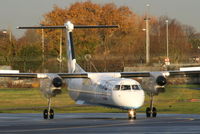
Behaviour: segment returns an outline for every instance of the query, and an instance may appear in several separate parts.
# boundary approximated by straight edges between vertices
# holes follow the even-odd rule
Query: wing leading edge
[[[156,73],[163,74],[165,76],[169,77],[184,76],[195,77],[199,77],[200,73],[200,71],[162,71],[164,72],[160,71],[162,72],[116,72],[116,73],[120,73],[121,77],[126,78],[143,77],[151,77],[151,75],[152,73]],[[88,75],[88,73],[0,73],[0,77],[10,77],[27,78],[44,78],[48,77],[48,75],[54,74],[58,75],[62,78],[64,79],[67,78],[89,78]],[[107,74],[105,73],[93,73],[96,74]]]
[[[68,73],[57,73],[59,74],[55,73],[0,73],[0,77],[11,77],[26,78],[46,78],[49,76],[47,75],[56,74],[58,75],[62,78],[88,78],[88,74],[86,73],[80,73],[76,74],[72,73],[74,74]]]

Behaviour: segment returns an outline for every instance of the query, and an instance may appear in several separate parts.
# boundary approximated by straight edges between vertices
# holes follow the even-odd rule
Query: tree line
[[[117,6],[113,3],[104,4],[104,5],[93,3],[90,1],[85,2],[77,2],[65,8],[61,8],[55,5],[52,11],[44,14],[43,19],[40,23],[42,25],[63,25],[65,22],[70,21],[76,25],[118,25],[121,27],[117,29],[75,29],[73,33],[74,35],[74,42],[77,59],[82,64],[86,63],[84,56],[90,54],[92,58],[97,64],[99,59],[101,61],[106,65],[107,59],[111,60],[113,64],[123,61],[123,65],[129,66],[140,63],[145,63],[145,56],[146,52],[145,47],[145,32],[141,29],[145,29],[145,15],[143,16],[138,15],[125,6]],[[168,20],[169,28],[168,26],[169,34],[169,57],[172,63],[188,62],[190,57],[198,55],[200,48],[200,37],[193,27],[182,24],[175,19],[172,19],[166,16],[157,17],[153,16],[150,16],[150,61],[153,63],[163,62],[166,57],[166,20]],[[42,70],[42,57],[41,34],[42,34],[41,30],[27,30],[23,37],[17,40],[13,37],[12,43],[9,39],[8,35],[4,35],[1,31],[0,36],[0,61],[2,65],[11,65],[14,69],[18,69],[25,72],[27,71],[34,72]],[[58,67],[57,57],[59,56],[60,48],[59,44],[62,43],[63,51],[65,48],[65,31],[59,29],[57,30],[44,30],[45,44],[45,65],[48,70],[52,72],[58,70],[49,65],[55,64],[55,67]],[[67,55],[64,50],[63,56]],[[110,57],[118,57],[116,59]],[[63,62],[67,62],[65,58]]]

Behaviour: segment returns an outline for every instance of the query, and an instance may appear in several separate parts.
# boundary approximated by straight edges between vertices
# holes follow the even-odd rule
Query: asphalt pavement
[[[7,134],[17,133],[24,134],[56,134],[54,133],[63,134],[71,134],[76,133],[80,134],[89,133],[96,134],[94,133],[114,134],[118,133],[123,134],[131,133],[141,134],[145,133],[148,134],[162,134],[160,133],[169,134],[200,134],[200,115],[184,114],[159,114],[157,118],[146,118],[144,114],[137,114],[137,120],[127,120],[127,113],[67,113],[65,114],[56,114],[55,119],[51,120],[45,120],[42,118],[42,114],[0,114],[0,133]]]

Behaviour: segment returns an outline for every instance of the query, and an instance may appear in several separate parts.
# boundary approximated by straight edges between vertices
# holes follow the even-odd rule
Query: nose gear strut
[[[48,101],[48,109],[45,109],[43,112],[43,118],[46,119],[53,119],[54,117],[54,111],[55,110],[51,109],[51,98],[49,98]]]
[[[152,94],[150,94],[150,107],[147,107],[146,110],[146,116],[147,118],[152,117],[156,117],[157,115],[157,110],[154,106],[153,108],[153,103],[154,95]]]

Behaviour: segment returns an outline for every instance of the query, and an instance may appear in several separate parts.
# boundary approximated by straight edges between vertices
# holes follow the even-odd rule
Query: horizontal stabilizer
[[[89,26],[85,25],[74,25],[74,28],[77,29],[81,29],[88,28],[86,29],[91,28],[119,28],[119,26],[117,25],[108,25],[110,26],[106,25],[87,25]],[[64,29],[67,27],[65,26],[34,26],[30,27],[17,27],[17,29]]]
[[[63,29],[67,27],[64,26],[32,26],[28,27],[17,27],[17,29]]]
[[[119,28],[119,26],[117,25],[92,25],[94,26],[90,25],[92,26],[82,25],[75,25],[74,28],[82,29],[83,28]]]

